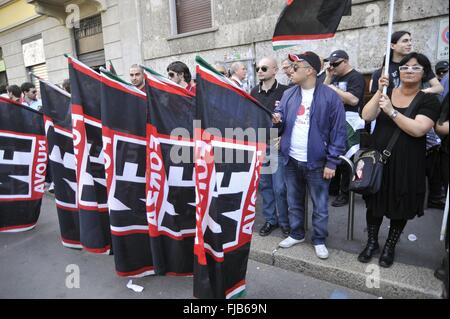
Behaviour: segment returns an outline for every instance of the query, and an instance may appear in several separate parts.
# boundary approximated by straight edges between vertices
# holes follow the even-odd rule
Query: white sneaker
[[[279,247],[284,248],[288,248],[300,243],[304,242],[305,240],[305,238],[298,240],[295,239],[289,236],[290,237],[288,237],[279,243]]]
[[[316,254],[318,258],[323,259],[327,259],[329,257],[329,253],[325,245],[321,244],[322,245],[314,245],[315,251]]]

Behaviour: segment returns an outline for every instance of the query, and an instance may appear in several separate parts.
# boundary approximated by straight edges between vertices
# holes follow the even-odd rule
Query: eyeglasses
[[[171,78],[175,77],[176,73],[172,72],[168,72],[168,77]]]
[[[262,72],[266,72],[268,71],[268,67],[267,66],[264,66],[260,67],[256,67],[256,72],[259,72],[261,70]]]
[[[344,60],[340,60],[342,61],[331,63],[330,62],[330,66],[334,68],[338,67],[340,64],[344,62]]]
[[[295,64],[291,66],[293,67],[292,68],[295,73],[299,68],[310,68],[310,66],[302,66]]]
[[[414,72],[420,72],[424,69],[423,68],[422,66],[409,66],[403,65],[405,66],[400,66],[399,69],[400,72],[405,72],[409,71]]]

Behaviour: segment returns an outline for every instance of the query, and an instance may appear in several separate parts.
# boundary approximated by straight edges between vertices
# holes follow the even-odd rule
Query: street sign
[[[440,24],[438,42],[437,61],[446,60],[450,59],[449,58],[449,23],[448,19],[440,20]]]

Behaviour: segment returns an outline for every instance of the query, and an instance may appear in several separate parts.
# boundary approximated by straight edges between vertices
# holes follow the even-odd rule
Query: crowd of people
[[[425,202],[428,208],[444,209],[445,196],[448,184],[448,61],[439,61],[433,70],[426,55],[413,51],[412,34],[407,31],[398,31],[392,34],[390,59],[386,78],[384,60],[373,74],[368,87],[362,74],[353,67],[349,55],[343,50],[336,50],[324,59],[310,51],[298,54],[290,54],[281,64],[281,70],[289,80],[285,85],[275,79],[280,72],[276,58],[264,57],[257,62],[255,70],[259,82],[249,93],[273,113],[273,124],[280,134],[268,147],[266,165],[271,167],[272,174],[262,174],[259,189],[262,200],[262,213],[266,221],[259,231],[259,236],[266,236],[279,227],[285,238],[278,244],[282,248],[288,248],[305,241],[305,205],[307,189],[313,203],[312,224],[312,241],[318,258],[325,259],[330,256],[325,243],[328,236],[328,204],[330,195],[335,197],[330,205],[340,207],[348,204],[351,173],[347,165],[342,164],[339,157],[346,154],[350,146],[347,124],[348,118],[361,117],[367,125],[355,137],[366,132],[370,137],[366,143],[380,152],[385,150],[395,132],[401,132],[383,169],[381,188],[376,194],[362,196],[366,204],[367,242],[358,257],[359,262],[366,263],[379,253],[379,266],[390,267],[394,262],[396,245],[407,222],[424,214]],[[40,106],[35,86],[28,82],[19,87],[15,85],[7,86],[5,96],[17,102],[37,110]],[[177,60],[166,67],[167,77],[195,95],[195,82],[186,64]],[[245,63],[235,62],[228,68],[222,64],[216,64],[214,69],[242,89],[247,75]],[[144,71],[139,65],[132,65],[129,71],[131,84],[141,90],[145,90]],[[382,249],[378,241],[378,234],[384,217],[390,219],[389,235]],[[443,266],[448,268],[448,235],[446,241],[447,257]],[[66,80],[63,86],[70,93],[70,85]],[[373,95],[369,101],[365,101],[366,92]],[[439,269],[436,274],[442,278],[443,270]]]

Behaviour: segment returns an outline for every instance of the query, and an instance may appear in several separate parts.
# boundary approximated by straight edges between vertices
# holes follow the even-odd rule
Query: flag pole
[[[446,202],[445,206],[444,211],[443,221],[441,229],[440,240],[443,241],[445,240],[445,237],[447,225],[448,216],[449,204],[449,190],[447,187],[447,193]]]
[[[388,27],[387,42],[386,49],[384,75],[388,77],[389,79],[389,64],[391,57],[391,40],[393,25],[394,14],[395,0],[390,0],[389,17]],[[383,94],[387,94],[387,87],[383,87]]]

